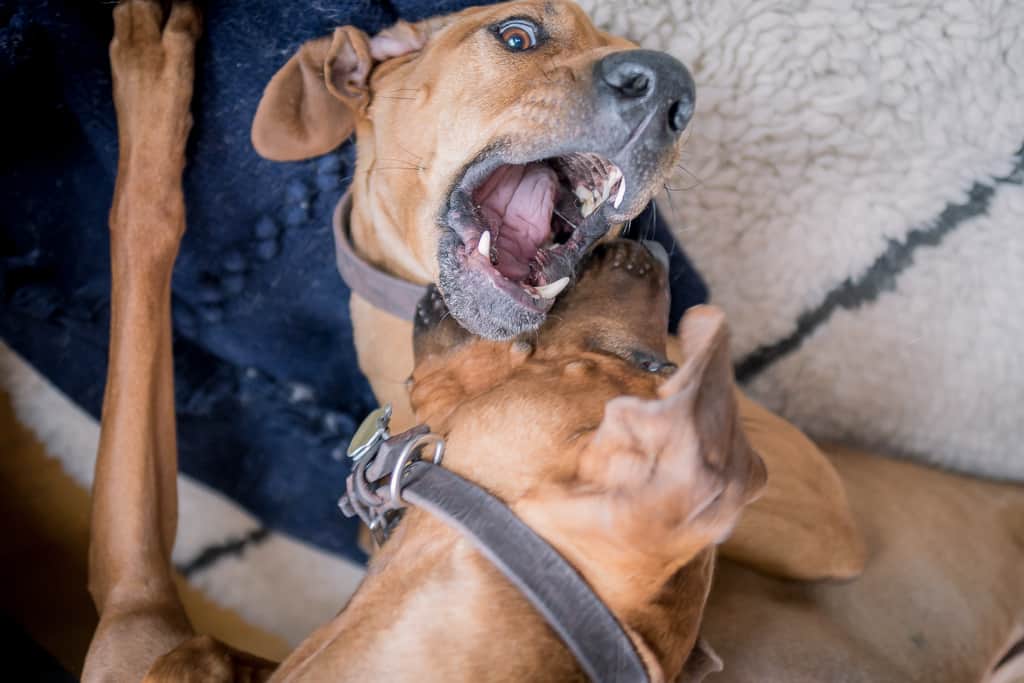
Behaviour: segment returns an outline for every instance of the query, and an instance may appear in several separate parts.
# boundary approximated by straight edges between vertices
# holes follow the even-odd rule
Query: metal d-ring
[[[431,443],[434,444],[433,464],[440,465],[444,455],[445,445],[444,439],[440,435],[429,433],[416,438],[405,445],[399,455],[391,475],[390,486],[390,499],[392,506],[403,502],[401,496],[401,480],[405,467],[412,462],[411,458],[418,449]]]

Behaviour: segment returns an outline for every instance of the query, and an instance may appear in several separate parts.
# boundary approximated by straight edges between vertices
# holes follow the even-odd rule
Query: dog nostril
[[[628,96],[633,97],[640,97],[646,94],[649,90],[650,80],[645,74],[637,74],[627,79],[619,89]]]
[[[676,133],[682,132],[687,125],[693,114],[693,101],[690,97],[675,101],[669,108],[668,113],[668,124],[671,130]]]
[[[652,89],[652,78],[647,72],[633,64],[625,63],[620,63],[604,74],[604,81],[621,95],[630,98],[641,98],[647,95]]]

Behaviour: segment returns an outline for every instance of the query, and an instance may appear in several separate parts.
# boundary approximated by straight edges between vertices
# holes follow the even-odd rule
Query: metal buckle
[[[443,438],[436,434],[428,433],[414,438],[404,445],[391,471],[387,491],[387,498],[381,497],[381,505],[371,508],[371,520],[368,527],[374,540],[378,547],[382,546],[402,517],[407,504],[401,497],[402,482],[410,466],[420,459],[419,451],[426,446],[433,445],[432,463],[439,466],[443,459],[445,444]],[[365,470],[374,458],[368,457],[357,464],[353,476],[364,477]]]
[[[346,516],[358,515],[365,521],[377,545],[383,545],[402,516],[406,504],[401,495],[402,483],[411,465],[421,458],[419,452],[426,447],[433,446],[432,463],[440,465],[444,456],[445,442],[439,435],[428,432],[423,426],[392,436],[388,430],[392,412],[389,404],[372,412],[362,423],[356,432],[348,449],[348,456],[354,462],[347,484],[347,489],[351,494],[342,495],[338,505]],[[374,480],[367,479],[367,471],[379,456],[394,462],[388,473],[381,473],[379,465]],[[400,448],[396,457],[391,449],[381,456],[381,447],[386,443],[392,449]],[[387,467],[387,461],[381,465]]]
[[[445,443],[442,437],[433,433],[427,433],[409,442],[402,450],[392,471],[389,487],[390,499],[393,505],[406,505],[401,496],[401,481],[405,474],[407,467],[417,460],[410,460],[418,449],[429,444],[434,444],[434,454],[432,460],[433,464],[440,465],[444,456]]]

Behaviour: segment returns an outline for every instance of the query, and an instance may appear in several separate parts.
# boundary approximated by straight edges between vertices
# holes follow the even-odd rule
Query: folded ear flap
[[[429,20],[417,24],[413,24],[400,20],[395,24],[375,35],[371,41],[371,51],[373,59],[379,62],[388,59],[402,56],[406,54],[420,50],[426,43],[427,35],[431,28],[441,23],[436,20]]]
[[[589,486],[612,491],[611,502],[620,525],[618,532],[630,536],[636,534],[662,549],[672,559],[684,562],[708,545],[721,542],[731,531],[744,504],[753,498],[765,482],[764,465],[748,444],[739,423],[724,314],[717,309],[705,306],[689,309],[681,325],[683,361],[679,370],[660,387],[657,401],[622,396],[607,403],[604,419],[580,460],[579,478]]]
[[[321,155],[337,147],[353,133],[358,116],[364,115],[370,102],[369,77],[374,64],[421,49],[426,41],[426,27],[400,22],[371,38],[357,28],[350,26],[337,28],[332,36],[309,41],[276,73],[264,91],[254,118],[251,135],[254,147],[261,156],[276,161],[293,161]]]
[[[321,155],[338,146],[353,132],[357,114],[364,110],[368,102],[367,83],[372,64],[369,42],[367,35],[353,27],[337,28],[332,36],[309,41],[278,71],[267,86],[259,103],[251,131],[253,146],[262,157],[277,161],[293,161]]]

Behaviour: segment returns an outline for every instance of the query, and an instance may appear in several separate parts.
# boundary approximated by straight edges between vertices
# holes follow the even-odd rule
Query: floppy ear
[[[716,308],[701,306],[688,310],[681,327],[683,361],[678,371],[659,388],[657,401],[622,396],[607,403],[603,420],[579,463],[579,479],[616,493],[610,500],[620,507],[618,516],[627,527],[619,530],[625,534],[645,536],[680,559],[693,555],[705,546],[721,542],[733,528],[743,505],[752,499],[765,483],[765,471],[759,456],[750,448],[739,422],[724,314]]]
[[[364,115],[370,103],[369,77],[375,63],[421,49],[425,41],[425,32],[415,25],[400,22],[371,39],[363,31],[351,26],[336,28],[333,35],[307,42],[275,75],[265,89],[254,118],[251,134],[253,146],[262,157],[277,161],[293,161],[321,155],[337,147],[353,133],[358,116]]]
[[[656,400],[622,396],[608,402],[600,425],[579,456],[575,474],[569,481],[538,488],[518,504],[517,510],[577,562],[594,566],[600,574],[615,582],[614,576],[628,576],[638,590],[659,590],[670,577],[705,548],[721,542],[733,528],[743,507],[764,485],[765,469],[759,457],[749,446],[739,423],[724,315],[717,309],[703,305],[689,309],[681,326],[683,356],[679,370],[660,387]]]

